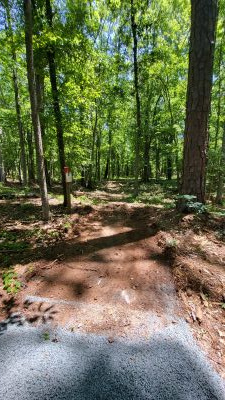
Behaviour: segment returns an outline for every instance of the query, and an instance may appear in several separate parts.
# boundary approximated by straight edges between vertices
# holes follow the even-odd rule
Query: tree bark
[[[143,175],[143,182],[145,183],[149,182],[150,176],[150,158],[149,154],[150,148],[150,138],[146,135],[145,134],[144,149],[144,158]]]
[[[45,135],[45,130],[44,111],[44,72],[42,67],[41,72],[37,73],[37,69],[36,66],[38,61],[37,60],[35,56],[34,58],[35,67],[36,75],[36,84],[37,98],[38,110],[40,121],[41,128],[42,140],[44,142]],[[46,182],[48,187],[50,188],[51,186],[51,182],[49,170],[48,166],[48,162],[45,156],[44,157],[44,161],[46,178]],[[43,147],[44,149],[44,144],[43,142]]]
[[[104,179],[110,179],[111,177],[111,165],[112,149],[112,134],[111,129],[109,129],[108,134],[108,152],[106,166],[104,175]]]
[[[134,0],[131,0],[131,27],[133,39],[133,56],[134,78],[134,84],[136,103],[136,124],[135,147],[135,186],[134,191],[137,196],[139,189],[139,185],[140,161],[140,143],[142,134],[141,129],[141,106],[140,102],[139,83],[139,72],[137,54],[138,47],[137,32],[137,25],[135,20],[136,14],[136,10],[134,4]]]
[[[28,176],[29,184],[33,184],[35,181],[35,176],[34,159],[34,153],[32,135],[32,131],[28,130],[27,131],[27,135],[28,153]]]
[[[59,102],[59,96],[56,76],[55,53],[54,45],[50,45],[47,52],[49,67],[50,78],[52,94],[55,120],[57,133],[58,150],[59,154],[59,158],[61,173],[63,191],[64,199],[64,206],[67,207],[67,197],[65,175],[64,171],[65,163],[65,154],[64,143],[63,130],[62,117],[61,110]],[[53,14],[50,0],[46,0],[46,16],[48,23],[49,27],[52,29]]]
[[[158,183],[160,176],[160,149],[161,151],[159,144],[159,143],[157,139],[155,150],[155,178]]]
[[[13,63],[12,74],[13,85],[16,111],[17,121],[19,135],[20,145],[20,160],[22,172],[22,183],[25,187],[27,184],[27,172],[26,157],[25,142],[23,126],[21,115],[21,109],[20,104],[19,93],[17,73],[16,67],[17,63],[16,51],[15,49],[13,33],[9,5],[8,0],[4,1],[5,6],[7,22],[8,26],[8,32],[10,41],[11,53]]]
[[[189,66],[187,96],[186,115],[184,142],[183,171],[181,194],[195,195],[198,201],[204,203],[205,201],[206,166],[208,145],[208,122],[210,110],[213,66],[214,51],[215,45],[215,35],[218,9],[217,0],[191,0],[192,9],[191,12],[191,31],[189,61]]]
[[[96,177],[96,169],[94,173],[94,166],[96,166],[96,162],[95,158],[96,154],[95,150],[97,134],[98,117],[98,113],[97,106],[95,108],[95,114],[94,123],[92,131],[92,140],[91,157],[89,171],[89,179],[88,185],[90,188],[93,187],[93,178]]]
[[[218,78],[219,82],[218,83],[218,94],[217,113],[216,126],[215,139],[215,143],[214,148],[216,151],[217,147],[218,140],[220,128],[221,110],[221,91],[222,81],[221,70],[223,58],[223,40],[225,33],[225,29],[223,35],[223,36],[221,39],[221,41],[219,49],[219,54],[218,67],[219,65]]]
[[[5,182],[5,176],[4,163],[2,151],[2,140],[1,136],[3,135],[2,129],[0,127],[0,182]]]
[[[225,123],[224,121],[223,128],[223,134],[222,141],[221,154],[219,170],[218,182],[216,199],[216,203],[220,205],[224,204],[223,203],[223,196],[224,184],[225,178],[224,180],[225,174]]]
[[[44,164],[44,160],[42,140],[40,121],[38,110],[35,74],[34,66],[33,47],[33,32],[32,11],[31,0],[24,0],[25,31],[26,56],[27,62],[27,73],[29,90],[31,107],[32,121],[34,131],[35,139],[36,150],[38,171],[39,183],[41,195],[43,216],[44,221],[49,219],[49,208],[47,188],[46,181]]]
[[[96,152],[96,179],[99,183],[101,179],[101,133],[100,126],[97,132]]]

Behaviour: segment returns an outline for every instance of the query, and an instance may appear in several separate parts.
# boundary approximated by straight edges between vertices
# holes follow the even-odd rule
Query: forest
[[[225,1],[216,0],[0,0],[0,364],[5,372],[0,377],[0,396],[6,400],[61,399],[107,399],[176,400],[188,393],[190,400],[224,400],[220,380],[225,377],[225,273],[225,196]],[[20,350],[24,352],[24,359],[16,374],[14,370],[21,357]],[[15,386],[11,385],[8,370],[15,378]],[[43,388],[43,376],[50,378]]]
[[[188,0],[158,1],[54,1],[25,2],[25,10],[21,1],[5,1],[1,2],[1,19],[0,46],[1,58],[0,81],[0,122],[1,132],[0,181],[17,180],[25,187],[38,181],[46,203],[48,187],[60,182],[65,193],[64,166],[70,167],[75,182],[80,182],[85,188],[95,188],[98,183],[107,179],[131,178],[135,180],[134,194],[138,195],[139,182],[174,181],[182,194],[196,196],[199,202],[205,203],[206,197],[222,205],[224,174],[224,76],[224,48],[225,44],[224,25],[224,5],[221,1],[216,29],[217,10],[213,10],[214,15],[196,15],[199,30],[204,24],[204,18],[213,19],[214,26],[207,27],[212,45],[209,49],[206,42],[202,53],[197,54],[199,44],[194,36],[189,40],[191,6]],[[190,77],[189,85],[195,92],[187,99],[188,62],[189,48],[196,46],[196,54],[192,61],[195,76]],[[195,138],[189,151],[186,143],[186,153],[183,148],[185,131],[187,135],[192,128]],[[185,118],[187,101],[196,113],[192,119],[199,119],[199,125]],[[200,82],[201,67],[206,70],[205,81],[213,81],[212,90],[209,83]],[[202,165],[197,149],[198,145],[205,158]],[[203,105],[206,117],[196,115]],[[190,158],[183,163],[183,155],[188,153]],[[196,175],[189,172],[192,167],[196,170]],[[30,87],[35,78],[35,88]],[[182,173],[185,179],[182,189]]]

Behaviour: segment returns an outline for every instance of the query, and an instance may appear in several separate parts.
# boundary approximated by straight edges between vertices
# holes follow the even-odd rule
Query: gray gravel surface
[[[196,345],[186,324],[182,322],[164,329],[145,341],[129,341],[125,338],[110,340],[103,336],[80,334],[69,332],[62,329],[53,330],[45,326],[37,328],[26,326],[18,327],[10,324],[2,326],[0,333],[0,400],[44,400],[53,399],[68,400],[113,399],[185,400],[225,400],[225,395],[223,382],[211,367],[202,353]],[[45,341],[44,334],[47,330],[51,337]]]

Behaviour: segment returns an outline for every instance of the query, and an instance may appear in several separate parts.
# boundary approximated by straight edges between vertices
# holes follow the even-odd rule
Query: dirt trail
[[[52,249],[47,249],[47,257],[53,259],[60,254],[63,259],[48,267],[41,269],[23,292],[23,301],[32,302],[27,313],[34,317],[42,317],[47,320],[52,319],[53,324],[65,326],[73,331],[96,332],[111,335],[123,335],[149,337],[152,333],[166,325],[176,322],[179,317],[179,309],[170,268],[163,259],[160,249],[157,244],[157,231],[154,221],[155,216],[148,209],[115,203],[103,207],[97,206],[92,214],[83,219],[83,224],[79,221],[80,231],[78,238],[59,244]]]
[[[2,223],[5,235],[1,238],[6,250],[1,254],[2,264],[12,245],[15,251],[10,254],[9,266],[13,267],[22,285],[21,289],[16,296],[8,295],[0,286],[0,336],[12,324],[22,324],[26,321],[41,328],[43,322],[46,330],[57,327],[64,327],[73,332],[90,333],[106,336],[111,343],[118,337],[148,339],[163,328],[177,328],[186,319],[186,329],[191,328],[197,341],[213,363],[219,373],[224,377],[224,364],[225,332],[223,303],[224,299],[224,264],[225,260],[223,236],[225,222],[222,218],[211,216],[180,215],[174,210],[168,210],[158,205],[146,206],[140,203],[130,203],[129,192],[124,191],[114,182],[110,182],[100,191],[74,193],[75,199],[71,216],[63,215],[63,209],[55,198],[51,199],[52,220],[47,224],[42,223],[40,199],[29,199],[29,203],[21,209],[21,201],[5,202]]]

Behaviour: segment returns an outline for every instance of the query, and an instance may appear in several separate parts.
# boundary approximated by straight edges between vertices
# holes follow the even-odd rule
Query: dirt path
[[[162,257],[161,250],[157,244],[157,228],[154,221],[156,216],[147,208],[114,203],[107,206],[95,207],[95,211],[79,220],[79,235],[75,238],[46,250],[46,257],[56,262],[44,262],[22,293],[21,303],[25,303],[28,307],[24,311],[31,322],[52,320],[52,324],[64,326],[74,331],[78,331],[108,334],[110,337],[119,336],[137,336],[147,338],[154,332],[166,325],[175,323],[179,318],[179,309],[170,268]]]
[[[7,295],[0,287],[0,321],[5,320],[0,326],[0,332],[6,330],[9,325],[26,321],[37,327],[47,322],[46,329],[61,327],[75,333],[104,335],[111,342],[122,337],[129,339],[148,339],[166,328],[176,328],[180,321],[188,321],[187,329],[192,328],[196,339],[218,371],[223,377],[225,361],[224,356],[225,340],[224,310],[221,306],[224,283],[224,266],[225,258],[223,242],[215,236],[223,229],[223,220],[213,218],[206,220],[193,216],[178,215],[174,210],[167,210],[160,207],[126,203],[126,197],[121,195],[118,185],[110,184],[106,190],[88,193],[90,204],[74,203],[73,212],[70,216],[63,215],[59,202],[52,198],[51,205],[53,216],[49,224],[43,224],[40,219],[41,208],[39,199],[31,200],[21,208],[21,201],[5,202],[2,224],[4,230],[3,243],[6,248],[1,255],[3,262],[11,246],[16,249],[11,255],[10,264],[18,274],[18,278],[22,283],[22,290],[14,297]],[[165,255],[165,244],[167,243],[176,243],[177,249],[175,264],[171,265],[171,254]],[[92,204],[97,199],[103,199],[107,204]],[[24,243],[31,246],[23,247]]]

